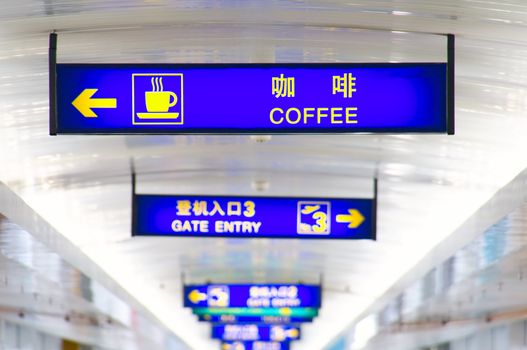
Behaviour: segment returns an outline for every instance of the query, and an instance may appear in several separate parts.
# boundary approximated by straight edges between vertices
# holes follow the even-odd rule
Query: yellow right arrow
[[[299,331],[297,329],[293,328],[291,329],[290,329],[286,332],[288,337],[291,339],[297,339],[299,336]]]
[[[199,292],[199,290],[192,290],[189,294],[188,296],[190,301],[195,304],[200,303],[198,302],[203,301],[207,300],[207,294]]]
[[[351,228],[356,228],[361,225],[361,224],[365,219],[365,218],[358,210],[354,209],[348,209],[349,215],[347,214],[338,214],[336,217],[336,221],[339,223],[349,223],[348,227]]]

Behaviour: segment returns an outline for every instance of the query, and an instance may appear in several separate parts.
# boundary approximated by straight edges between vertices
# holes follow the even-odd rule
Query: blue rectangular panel
[[[189,285],[184,287],[184,306],[194,308],[199,307],[234,308],[297,308],[301,307],[318,308],[321,306],[321,290],[320,286],[313,285],[293,284],[276,284],[246,285],[238,284],[222,285],[218,284],[216,285]]]
[[[206,322],[228,324],[245,324],[249,323],[268,324],[285,324],[294,323],[296,324],[312,322],[314,318],[310,317],[302,317],[280,316],[246,316],[224,315],[208,315],[203,315],[197,317],[200,322]]]
[[[248,341],[245,342],[241,341],[226,341],[221,344],[221,350],[290,350],[290,342],[280,342],[260,341],[256,341],[252,342]]]
[[[126,134],[251,133],[352,133],[362,132],[383,133],[413,132],[418,133],[447,133],[447,63],[372,63],[365,64],[156,64],[116,65],[102,64],[58,64],[56,68],[56,94],[57,112],[52,124],[57,134]]]
[[[219,316],[223,315],[246,316],[266,316],[281,317],[286,316],[291,317],[314,318],[318,316],[318,308],[244,308],[226,307],[228,308],[214,307],[207,307],[205,308],[192,308],[192,313],[199,316],[210,315]]]
[[[263,238],[336,239],[375,239],[375,201],[370,199],[300,198],[270,197],[237,197],[205,196],[135,195],[134,200],[133,235],[146,236],[219,237]]]
[[[300,338],[300,330],[299,326],[293,325],[264,325],[250,324],[242,325],[230,324],[224,325],[212,324],[212,338],[227,341],[255,341],[259,340],[266,341],[287,342],[301,339]]]

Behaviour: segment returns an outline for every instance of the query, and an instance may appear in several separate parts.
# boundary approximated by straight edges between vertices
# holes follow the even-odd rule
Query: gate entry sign
[[[50,134],[199,134],[318,133],[451,133],[449,126],[450,100],[448,91],[448,63],[316,63],[278,64],[51,64],[51,83]]]
[[[141,194],[133,194],[133,220],[132,235],[138,236],[223,237],[255,238],[346,239],[375,239],[375,227],[376,199],[305,198],[271,197],[241,197],[181,195],[183,196]]]
[[[217,307],[221,308],[236,307],[261,308],[296,308],[300,307],[319,308],[321,305],[321,287],[318,285],[294,284],[208,284],[206,285],[188,285],[184,286],[184,306],[193,308],[208,307]]]

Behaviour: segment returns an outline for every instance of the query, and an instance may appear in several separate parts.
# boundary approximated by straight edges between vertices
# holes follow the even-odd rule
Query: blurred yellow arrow
[[[93,112],[92,108],[116,108],[117,104],[117,100],[114,98],[91,98],[99,89],[86,89],[82,91],[72,103],[72,104],[84,117],[89,118],[94,118],[98,116]]]
[[[287,331],[287,336],[291,339],[297,339],[299,336],[299,331],[297,329],[293,328],[288,330]]]
[[[348,227],[351,228],[356,228],[361,225],[365,218],[358,210],[354,209],[350,209],[348,210],[349,214],[340,214],[336,216],[336,221],[339,223],[349,223]]]
[[[288,316],[292,314],[292,310],[289,308],[280,308],[279,311],[280,315]]]
[[[207,300],[207,295],[204,293],[200,293],[199,290],[193,290],[189,293],[189,297],[188,295],[190,301],[195,304],[200,303],[198,302],[203,301]]]

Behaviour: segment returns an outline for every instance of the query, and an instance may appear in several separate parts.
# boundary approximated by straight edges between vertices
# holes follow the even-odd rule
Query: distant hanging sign
[[[321,305],[321,287],[317,285],[293,284],[208,284],[206,285],[188,285],[184,287],[184,306],[193,308],[200,307],[218,307],[222,308],[231,307],[266,308],[293,308],[304,307],[319,308]]]

